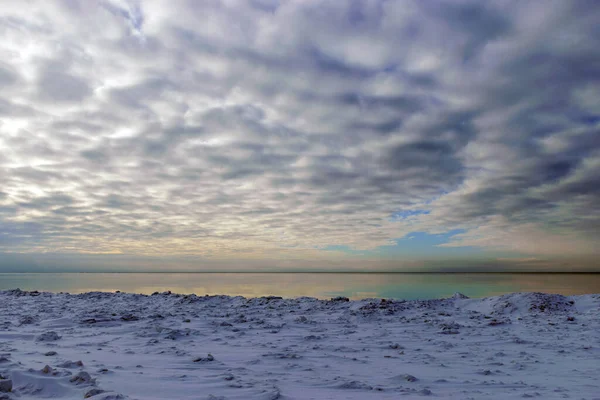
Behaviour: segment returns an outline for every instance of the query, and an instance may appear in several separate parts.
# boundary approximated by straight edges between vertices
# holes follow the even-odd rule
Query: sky
[[[297,0],[44,1],[0,2],[0,271],[117,270],[434,270],[448,268],[482,270],[600,270],[600,169],[600,3],[594,0],[475,0]]]

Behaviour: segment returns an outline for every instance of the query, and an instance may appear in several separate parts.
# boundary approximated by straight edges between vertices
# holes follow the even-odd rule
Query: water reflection
[[[148,294],[169,290],[180,293],[241,295],[247,297],[274,295],[286,297],[307,296],[321,298],[336,296],[345,296],[355,299],[373,297],[405,299],[421,299],[446,297],[458,291],[472,297],[481,297],[514,292],[535,291],[568,295],[600,292],[600,274],[562,274],[558,275],[538,274],[340,274],[250,273],[246,274],[192,273],[61,273],[40,273],[18,274],[0,273],[0,290],[18,288],[32,290],[78,293],[90,291],[119,291]]]

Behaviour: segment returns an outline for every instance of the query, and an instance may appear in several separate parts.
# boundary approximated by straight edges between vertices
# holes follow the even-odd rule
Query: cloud
[[[13,85],[17,83],[19,78],[18,74],[14,71],[12,69],[10,66],[0,64],[0,84],[4,87]]]
[[[347,246],[353,249],[374,249],[414,231],[436,233],[465,229],[449,245],[555,256],[559,247],[566,253],[595,254],[600,230],[600,185],[596,173],[600,157],[599,31],[600,9],[591,2],[446,1],[441,3],[372,1],[336,2],[278,1],[132,2],[34,2],[30,9],[5,5],[0,10],[1,56],[0,133],[0,250],[19,252],[119,252],[142,255],[164,254],[233,259],[328,259],[322,246]],[[534,234],[537,245],[524,245]]]
[[[87,84],[83,79],[61,71],[53,67],[43,71],[37,83],[40,98],[45,100],[57,102],[79,102],[86,98],[90,94],[91,90]]]

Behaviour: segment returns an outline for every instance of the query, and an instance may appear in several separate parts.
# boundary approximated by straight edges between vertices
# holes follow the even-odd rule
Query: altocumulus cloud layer
[[[597,1],[317,1],[222,0],[218,1],[64,1],[2,2],[0,15],[0,251],[18,253],[120,253],[129,255],[195,257],[199,260],[271,260],[281,266],[344,262],[349,252],[328,250],[334,248],[371,252],[413,232],[442,233],[459,230],[443,247],[471,247],[534,257],[594,257],[600,241],[600,5]]]

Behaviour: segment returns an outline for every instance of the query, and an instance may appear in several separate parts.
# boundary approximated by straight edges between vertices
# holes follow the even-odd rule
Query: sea
[[[600,293],[600,274],[575,273],[364,273],[93,273],[0,273],[0,290],[14,289],[77,293],[93,291],[113,292],[117,291],[133,293],[149,294],[168,291],[185,294],[242,296],[246,297],[279,296],[287,298],[306,296],[324,299],[341,296],[353,299],[374,298],[403,299],[429,299],[449,297],[458,292],[470,297],[485,297],[517,292],[539,292],[572,295]]]

